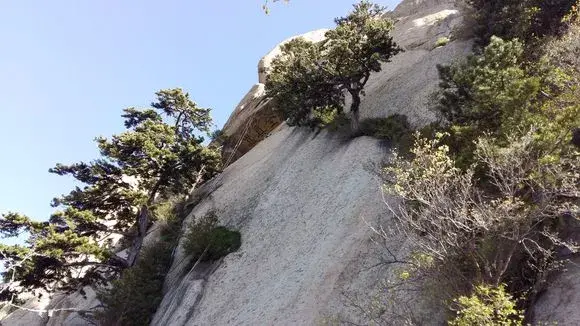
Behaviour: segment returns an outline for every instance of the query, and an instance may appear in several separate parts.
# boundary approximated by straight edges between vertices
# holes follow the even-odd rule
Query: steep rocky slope
[[[240,230],[243,238],[241,249],[216,264],[198,267],[191,273],[187,268],[187,258],[179,251],[166,284],[167,292],[152,325],[312,325],[339,312],[346,318],[359,318],[352,306],[345,305],[343,293],[355,296],[373,293],[386,270],[382,268],[368,268],[377,263],[381,251],[370,240],[371,231],[366,223],[392,225],[384,205],[376,173],[381,162],[388,158],[388,150],[374,139],[363,137],[352,140],[324,131],[316,135],[307,130],[282,125],[270,131],[268,136],[225,170],[223,174],[199,191],[211,193],[191,212],[190,220],[212,209],[217,209],[222,223]],[[429,95],[436,89],[438,81],[436,65],[450,62],[469,53],[472,45],[469,41],[458,39],[441,48],[433,48],[438,37],[449,36],[460,26],[461,14],[452,1],[404,1],[393,14],[396,20],[395,38],[406,50],[371,78],[361,109],[361,117],[381,117],[396,113],[406,114],[414,124],[421,125],[434,119],[428,109]],[[261,87],[259,83],[239,106],[246,114],[236,111],[236,124],[230,123],[223,129],[226,134],[243,134],[244,123],[263,108],[258,105]],[[389,247],[400,249],[404,247],[401,239],[393,239]]]
[[[224,150],[230,164],[221,175],[198,190],[194,195],[203,197],[188,217],[186,223],[212,209],[217,210],[221,223],[241,231],[243,244],[240,250],[212,264],[200,264],[192,271],[189,259],[178,249],[165,286],[165,295],[151,325],[314,325],[336,316],[355,322],[362,322],[360,311],[349,301],[354,298],[363,304],[380,288],[379,283],[389,271],[388,266],[378,265],[384,249],[372,241],[369,225],[381,225],[389,229],[393,224],[383,202],[395,199],[382,197],[377,172],[382,162],[389,160],[389,149],[375,139],[364,137],[353,139],[324,131],[316,134],[308,130],[285,126],[275,108],[263,99],[265,72],[272,57],[279,51],[277,46],[259,62],[259,80],[235,109],[223,130],[229,139]],[[454,0],[404,0],[389,16],[396,20],[394,39],[406,49],[369,80],[361,111],[361,117],[385,117],[395,113],[405,114],[416,127],[430,122],[435,117],[429,110],[430,95],[438,86],[437,66],[463,57],[471,51],[468,29],[463,27],[464,13]],[[576,325],[578,320],[572,313],[578,302],[576,273],[556,277],[554,285],[539,301],[534,310],[539,320],[559,321],[559,325]],[[77,314],[68,312],[55,313],[52,317],[19,311],[2,321],[2,325],[86,325]],[[30,308],[67,307],[89,308],[95,304],[90,295],[87,301],[74,294],[50,302],[30,303]],[[441,312],[429,311],[429,303],[417,305],[418,314],[429,317],[421,322],[426,325],[442,324]],[[405,239],[394,237],[385,244],[396,253],[406,253]],[[435,48],[435,42],[442,37],[451,37],[452,41],[445,46]],[[314,31],[305,36],[313,40],[319,40],[324,31]]]

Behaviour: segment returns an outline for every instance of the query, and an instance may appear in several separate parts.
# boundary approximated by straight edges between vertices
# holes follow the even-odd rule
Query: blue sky
[[[291,0],[289,4],[274,3],[270,16],[261,11],[262,0],[175,0],[163,1],[141,0],[54,0],[50,1],[0,0],[0,213],[18,211],[37,219],[46,219],[53,209],[49,205],[52,198],[70,190],[73,184],[71,179],[50,174],[46,171],[58,162],[69,163],[96,158],[97,152],[92,140],[99,135],[107,136],[122,131],[121,109],[132,106],[143,107],[151,103],[155,91],[165,88],[182,87],[201,106],[210,107],[216,124],[221,127],[237,103],[257,80],[257,64],[260,58],[283,39],[315,29],[332,26],[334,17],[346,15],[355,0]],[[398,0],[376,1],[392,10]]]

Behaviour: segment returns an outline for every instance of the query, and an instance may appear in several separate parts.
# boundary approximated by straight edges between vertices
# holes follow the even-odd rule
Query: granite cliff
[[[368,298],[379,289],[380,282],[389,271],[389,266],[379,266],[382,248],[372,241],[370,225],[392,226],[393,222],[383,202],[396,200],[383,197],[377,172],[381,164],[388,159],[391,151],[377,140],[369,137],[349,138],[325,131],[316,134],[306,129],[287,127],[272,104],[264,100],[264,83],[270,61],[279,51],[278,45],[259,62],[258,81],[235,109],[223,129],[227,140],[224,146],[227,167],[223,173],[196,191],[193,197],[202,198],[193,207],[184,225],[211,210],[217,210],[222,224],[241,231],[243,242],[239,250],[212,264],[200,264],[194,271],[181,249],[177,250],[171,270],[165,282],[165,294],[151,325],[315,325],[335,316],[357,322],[365,322],[360,312],[347,298]],[[437,65],[450,63],[471,53],[472,46],[463,8],[454,0],[404,0],[389,16],[396,21],[394,38],[405,50],[369,79],[361,107],[361,118],[384,117],[397,113],[406,115],[414,126],[421,126],[433,121],[434,116],[429,109],[430,96],[438,85]],[[574,325],[580,322],[578,314],[572,311],[578,302],[576,273],[556,276],[553,288],[541,297],[534,310],[539,320],[559,321],[559,325]],[[2,321],[2,325],[86,325],[85,321],[72,311],[55,312],[52,316],[17,310]],[[66,307],[89,308],[96,303],[92,291],[88,290],[88,300],[77,294],[27,304],[32,309],[50,309]],[[420,298],[412,298],[424,325],[443,324],[442,314]],[[408,249],[404,238],[394,237],[385,244],[402,254]],[[302,35],[308,40],[323,39],[324,29]],[[451,39],[447,45],[436,47],[437,40],[444,37]]]

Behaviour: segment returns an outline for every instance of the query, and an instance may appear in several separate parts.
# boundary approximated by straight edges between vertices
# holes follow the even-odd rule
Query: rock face
[[[258,84],[254,85],[235,108],[222,130],[226,140],[223,145],[222,154],[225,160],[227,166],[246,153],[258,143],[268,136],[271,131],[283,122],[283,117],[271,104],[264,100],[265,91],[264,87],[268,70],[273,59],[281,53],[280,47],[291,40],[300,37],[313,42],[318,42],[324,39],[324,35],[328,29],[321,29],[292,37],[282,42],[261,59],[258,65]]]
[[[258,65],[259,83],[264,84],[266,83],[266,79],[267,73],[273,59],[281,53],[281,46],[296,38],[302,38],[308,41],[313,42],[319,42],[325,39],[325,34],[329,29],[320,29],[314,31],[308,32],[300,35],[294,36],[285,40],[279,44],[272,50],[261,59]]]
[[[182,252],[177,252],[174,270],[168,278],[168,291],[152,324],[157,325],[263,325],[283,324],[304,325],[314,324],[331,302],[340,297],[337,284],[351,282],[351,276],[344,275],[360,265],[361,251],[365,248],[367,229],[362,218],[373,221],[384,213],[377,181],[371,167],[382,159],[385,152],[374,139],[361,138],[351,142],[322,133],[315,137],[306,131],[283,127],[228,168],[220,177],[205,186],[211,189],[209,197],[196,206],[189,219],[203,215],[210,209],[217,209],[221,222],[242,232],[242,246],[238,252],[229,255],[213,266],[205,266],[190,274],[183,267],[189,265]],[[354,277],[366,277],[363,273]]]
[[[270,135],[232,164],[217,178],[199,190],[208,196],[195,206],[187,220],[202,216],[211,209],[216,209],[222,223],[243,233],[240,250],[211,265],[198,266],[192,271],[187,257],[179,249],[166,284],[166,294],[151,325],[314,325],[336,315],[357,322],[361,318],[354,307],[345,302],[345,294],[369,297],[389,270],[369,267],[377,264],[381,251],[369,240],[372,233],[367,224],[393,225],[388,214],[382,198],[377,173],[381,163],[388,158],[389,151],[373,139],[364,137],[349,139],[322,131],[319,135],[303,129],[281,126],[269,131]],[[472,45],[468,40],[457,39],[443,47],[435,48],[435,41],[441,36],[451,37],[463,18],[453,1],[423,1],[416,11],[414,5],[405,0],[393,14],[397,21],[394,37],[407,51],[397,56],[370,80],[361,107],[361,117],[384,117],[394,113],[406,114],[414,124],[421,125],[432,121],[434,117],[428,110],[429,95],[437,88],[438,78],[436,65],[448,63],[469,53]],[[248,116],[260,109],[263,85],[255,85],[233,114],[223,131],[229,135],[242,128]],[[405,240],[392,238],[388,246],[403,251]],[[431,314],[426,324],[437,324],[437,314]],[[261,66],[267,66],[268,59],[263,59]]]
[[[384,65],[384,70],[372,76],[366,87],[367,96],[363,98],[361,118],[384,117],[394,113],[403,113],[413,116],[415,124],[420,125],[433,120],[434,115],[425,109],[428,97],[437,87],[438,75],[434,65],[465,54],[465,42],[452,42],[443,48],[434,50],[436,40],[442,37],[455,38],[462,38],[460,25],[463,19],[459,8],[451,0],[405,0],[389,16],[397,21],[394,35],[395,40],[408,52],[394,57],[393,63]],[[274,106],[264,101],[264,85],[269,67],[273,59],[281,53],[280,46],[293,39],[300,37],[313,42],[323,41],[327,29],[320,29],[290,38],[282,42],[260,60],[258,67],[258,75],[259,83],[253,86],[235,109],[222,130],[227,139],[223,145],[223,156],[227,165],[232,163],[269,135],[284,120]],[[429,69],[415,69],[416,64]]]
[[[566,271],[555,276],[551,281],[549,287],[544,293],[540,295],[532,310],[533,320],[539,324],[569,326],[580,325],[580,312],[578,308],[580,304],[580,277],[580,259],[576,258],[570,262],[566,268]]]
[[[372,232],[369,225],[381,225],[388,229],[393,224],[384,204],[395,199],[382,197],[378,172],[382,163],[389,158],[389,149],[375,139],[364,137],[353,139],[324,131],[316,134],[304,129],[287,127],[270,104],[263,100],[265,72],[272,59],[280,51],[278,46],[259,62],[259,80],[237,106],[222,131],[228,139],[224,151],[230,164],[222,174],[196,191],[194,195],[204,197],[194,207],[185,224],[215,208],[223,224],[242,233],[242,248],[217,262],[200,264],[191,270],[192,263],[179,246],[165,284],[165,295],[151,325],[315,325],[338,318],[356,323],[367,323],[355,304],[369,300],[380,288],[379,283],[390,271],[389,266],[379,264],[384,249],[371,240]],[[437,64],[448,64],[470,53],[471,45],[462,26],[463,10],[452,0],[404,0],[389,16],[396,20],[394,38],[405,50],[369,79],[361,107],[361,118],[386,117],[394,113],[406,114],[413,125],[421,126],[435,119],[429,108],[430,96],[438,84]],[[577,319],[565,319],[578,301],[576,276],[580,271],[559,277],[561,288],[555,287],[542,296],[534,312],[539,320],[558,320],[560,325],[574,325],[579,323]],[[1,322],[7,325],[81,325],[77,314],[55,314],[52,318],[18,311]],[[419,302],[414,306],[421,325],[443,324],[442,311],[431,311],[428,304]],[[404,239],[393,237],[384,244],[396,254],[405,254],[407,246]],[[56,307],[71,305],[88,308],[94,301],[78,302],[78,295],[50,304]],[[322,39],[325,29],[306,34],[307,38],[316,41]],[[435,49],[435,42],[442,37],[451,38],[450,44]]]
[[[222,129],[223,134],[226,139],[223,144],[222,153],[226,166],[230,164],[246,153],[269,135],[271,131],[283,122],[282,116],[273,107],[270,103],[264,100],[264,84],[255,84],[238,105]]]

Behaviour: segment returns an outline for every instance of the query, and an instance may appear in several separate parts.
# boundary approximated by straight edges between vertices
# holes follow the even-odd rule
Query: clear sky
[[[69,163],[96,158],[97,152],[92,138],[100,135],[107,136],[122,131],[121,109],[131,106],[144,107],[153,100],[155,91],[165,88],[182,87],[201,106],[213,108],[212,115],[217,125],[221,127],[237,103],[256,81],[258,60],[284,38],[319,28],[332,27],[334,17],[345,15],[356,0],[291,0],[289,4],[272,4],[270,15],[265,15],[261,9],[264,0],[121,0],[58,0],[44,1],[22,0],[0,0],[0,212],[17,211],[38,219],[46,219],[53,209],[49,205],[52,198],[70,190],[73,184],[69,178],[49,174],[47,170],[58,162]],[[392,10],[399,0],[377,0]]]

